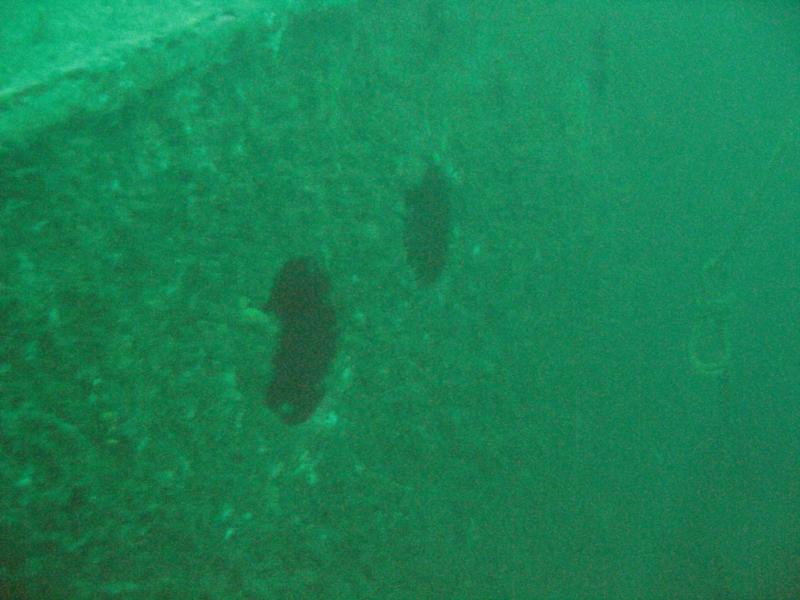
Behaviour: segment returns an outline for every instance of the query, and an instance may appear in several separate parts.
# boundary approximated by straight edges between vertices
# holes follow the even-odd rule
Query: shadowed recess
[[[446,174],[438,166],[430,165],[418,185],[408,191],[405,196],[405,228],[404,243],[408,261],[415,273],[420,284],[425,286],[433,284],[439,277],[446,263],[451,226],[450,192]]]
[[[306,256],[287,261],[276,276],[270,298],[264,309],[275,314],[281,321],[281,330],[278,348],[272,359],[273,377],[267,393],[267,404],[286,424],[298,424],[307,420],[314,412],[324,395],[323,380],[335,355],[337,334],[335,312],[328,298],[330,283],[328,277],[314,261]]]

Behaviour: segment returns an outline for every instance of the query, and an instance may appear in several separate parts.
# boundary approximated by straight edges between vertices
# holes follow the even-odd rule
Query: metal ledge
[[[0,89],[0,153],[28,145],[51,128],[77,117],[118,109],[139,95],[187,71],[202,73],[212,66],[225,61],[232,46],[244,37],[261,42],[266,52],[277,55],[283,33],[293,14],[321,8],[331,4],[320,2],[299,4],[295,2],[266,3],[243,0],[222,10],[200,10],[198,14],[165,31],[134,36],[85,54],[79,61],[56,67],[34,80],[12,82]]]

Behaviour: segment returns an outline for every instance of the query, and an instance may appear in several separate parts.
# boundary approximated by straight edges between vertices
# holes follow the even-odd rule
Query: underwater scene
[[[630,1],[548,0],[43,0],[31,3],[0,1],[0,599],[797,600],[800,593],[800,6],[795,0]]]

